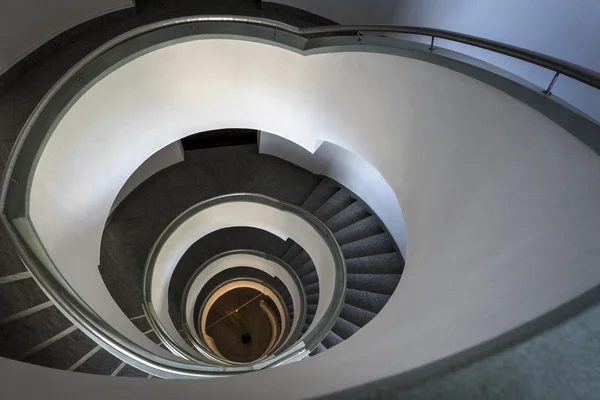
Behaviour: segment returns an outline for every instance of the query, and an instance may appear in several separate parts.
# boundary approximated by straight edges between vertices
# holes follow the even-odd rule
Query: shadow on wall
[[[259,143],[259,152],[263,154],[269,154],[285,160],[317,174],[326,176],[339,182],[351,190],[358,196],[376,213],[396,242],[404,258],[406,259],[406,226],[400,205],[394,192],[388,183],[376,168],[359,155],[329,142],[321,142],[313,153],[293,142],[276,135],[261,131]]]

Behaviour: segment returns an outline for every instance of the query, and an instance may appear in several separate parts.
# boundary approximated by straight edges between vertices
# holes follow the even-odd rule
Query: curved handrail
[[[305,291],[301,281],[294,269],[289,264],[274,256],[257,250],[241,249],[223,252],[212,257],[202,264],[192,275],[185,286],[182,297],[181,305],[182,325],[185,333],[192,343],[201,346],[196,341],[190,330],[190,325],[186,319],[185,304],[192,284],[196,279],[204,270],[207,266],[222,258],[232,255],[240,254],[253,255],[278,264],[288,273],[294,282],[300,296],[300,313],[295,313],[293,318],[297,318],[301,321],[305,321],[307,312],[307,303]],[[295,330],[290,332],[287,338],[279,348],[286,348],[290,340],[294,340],[298,338],[302,328],[302,324],[297,324]]]
[[[235,202],[258,203],[290,213],[302,219],[309,224],[314,231],[318,233],[325,243],[333,259],[335,275],[332,299],[319,321],[316,322],[315,327],[306,334],[302,341],[308,351],[314,350],[327,335],[332,328],[344,304],[346,281],[346,271],[344,258],[341,250],[333,234],[322,222],[309,212],[297,206],[274,199],[264,195],[249,193],[235,193],[215,197],[201,202],[187,209],[171,222],[160,235],[154,244],[149,254],[144,271],[143,306],[147,315],[152,315],[156,312],[152,301],[152,278],[156,261],[161,250],[172,234],[183,224],[191,218],[201,212],[215,206],[226,203]],[[168,337],[169,333],[161,325],[156,323],[152,326],[157,328],[156,333]],[[283,356],[279,354],[275,358]]]
[[[82,68],[116,46],[143,34],[167,27],[184,24],[211,22],[231,22],[254,25],[272,28],[304,37],[309,36],[337,33],[380,32],[423,35],[432,37],[432,41],[436,37],[467,44],[516,58],[548,69],[572,78],[600,90],[600,73],[572,63],[519,47],[491,40],[451,31],[424,27],[384,25],[339,25],[303,28],[298,28],[281,22],[255,17],[208,15],[206,16],[182,17],[154,23],[140,27],[125,33],[109,41],[92,52],[80,61],[72,68],[53,86],[36,107],[26,122],[14,145],[3,175],[0,193],[0,209],[4,210],[5,206],[7,189],[18,154],[33,125],[50,100],[68,81],[76,76]],[[556,75],[548,89],[548,93],[555,81]]]
[[[225,286],[234,282],[253,282],[263,286],[271,291],[277,298],[281,306],[283,307],[283,300],[278,292],[274,288],[272,285],[262,280],[249,277],[239,277],[237,278],[228,279],[218,284],[207,296],[203,304],[200,308],[204,309],[208,300],[220,289]],[[264,353],[261,357],[249,362],[238,362],[227,360],[219,355],[214,353],[213,356],[222,363],[228,365],[250,365],[262,362],[267,359],[276,352]],[[280,349],[282,345],[289,344],[289,342],[284,343],[280,342],[284,332],[282,330],[280,338],[278,341],[278,346]],[[287,310],[283,309],[285,314],[280,316],[284,321],[288,319]],[[207,343],[202,343],[201,346],[209,347]],[[199,326],[198,330],[202,330]],[[201,339],[204,335],[200,335]]]
[[[332,26],[309,28],[297,28],[283,23],[260,18],[229,16],[195,16],[168,20],[147,25],[128,32],[102,45],[80,61],[63,76],[46,94],[34,110],[24,125],[14,145],[5,167],[0,188],[0,217],[21,258],[38,281],[61,310],[72,318],[82,330],[107,347],[118,353],[130,363],[151,369],[157,375],[187,377],[210,377],[232,375],[236,372],[222,369],[218,371],[182,362],[176,362],[158,357],[140,347],[111,328],[82,300],[56,268],[45,268],[44,263],[52,264],[28,218],[27,199],[18,199],[25,211],[8,212],[7,197],[11,184],[18,185],[28,194],[28,182],[19,182],[14,170],[24,145],[40,117],[48,117],[48,106],[69,82],[81,80],[81,71],[104,54],[122,44],[144,34],[171,26],[211,22],[226,22],[260,26],[304,37],[337,33],[382,32],[415,34],[446,39],[471,45],[517,58],[557,72],[546,93],[548,94],[559,73],[563,74],[600,90],[600,74],[577,65],[528,50],[498,42],[459,33],[430,28],[403,26],[373,25]],[[27,172],[34,170],[34,166],[27,166]],[[18,218],[24,219],[16,227]],[[69,106],[66,100],[64,106]]]

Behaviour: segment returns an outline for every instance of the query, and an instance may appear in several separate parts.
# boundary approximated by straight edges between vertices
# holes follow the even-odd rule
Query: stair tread
[[[354,242],[371,237],[373,237],[384,232],[378,219],[375,215],[371,215],[334,233],[334,236],[340,245],[341,246],[348,243]]]
[[[121,364],[121,360],[111,354],[105,350],[101,349],[92,356],[76,369],[75,371],[80,372],[103,375],[109,375]]]
[[[332,331],[337,335],[343,339],[346,340],[360,329],[360,327],[342,318],[338,317],[335,323],[332,328]]]
[[[369,311],[376,313],[380,312],[387,302],[391,296],[383,294],[369,292],[348,288],[346,288],[346,292],[345,303]]]
[[[353,203],[330,218],[324,222],[327,227],[333,232],[335,232],[340,230],[370,216],[369,210],[363,205],[362,201],[357,200]]]
[[[344,304],[340,313],[339,317],[361,328],[373,319],[376,315],[376,313],[348,304]]]
[[[287,263],[291,261],[303,250],[301,246],[294,242],[292,243],[291,243],[287,250],[283,255],[281,259]]]
[[[315,349],[310,353],[310,356],[313,356],[318,354],[328,349],[321,343],[319,343]]]
[[[331,179],[327,178],[323,178],[315,188],[304,202],[301,207],[311,213],[313,213],[339,190],[339,185]]]
[[[75,331],[26,358],[22,361],[29,363],[47,367],[66,370],[72,366],[90,351],[98,345],[80,330]]]
[[[312,260],[309,260],[301,266],[295,270],[298,276],[302,278],[303,277],[314,272],[315,273],[316,273],[316,269]]]
[[[332,217],[344,209],[348,207],[353,204],[356,200],[351,197],[352,196],[351,192],[344,188],[341,188],[323,204],[313,213],[320,221],[325,221]]]
[[[291,261],[290,260],[289,264],[295,271],[301,267],[306,263],[311,260],[310,257],[307,252],[303,250]]]
[[[42,310],[6,324],[0,327],[0,356],[8,358],[18,358],[26,352],[67,329],[73,325],[56,307],[49,307]]]
[[[360,274],[364,273],[371,274],[385,274],[396,273],[401,274],[403,271],[404,261],[401,255],[397,252],[393,252],[389,253],[379,254],[369,256],[353,258],[349,258],[345,260],[347,272],[349,274]]]
[[[346,288],[355,289],[375,293],[389,295],[393,294],[397,286],[401,276],[400,274],[348,274],[346,278]]]
[[[319,292],[319,283],[318,281],[304,287],[304,288],[306,295],[315,294],[315,293],[318,294]]]
[[[342,342],[344,339],[342,338],[334,332],[330,331],[324,339],[323,338],[322,344],[328,349]]]
[[[131,365],[127,365],[116,375],[118,376],[127,377],[146,378],[148,377],[148,373],[140,370],[136,368]]]
[[[37,284],[32,277],[7,283],[0,285],[0,320],[48,301],[48,299],[42,290]]]
[[[384,232],[362,239],[344,244],[340,246],[345,258],[354,258],[393,252],[394,248],[393,242],[389,234]]]

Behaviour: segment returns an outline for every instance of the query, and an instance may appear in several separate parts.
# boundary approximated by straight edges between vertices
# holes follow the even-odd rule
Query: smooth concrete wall
[[[119,192],[111,208],[111,213],[115,210],[122,201],[136,188],[152,176],[160,171],[176,164],[184,161],[185,157],[183,148],[180,141],[178,141],[168,145],[151,156],[131,175]]]
[[[477,0],[373,0],[369,1],[351,0],[275,0],[271,2],[293,6],[344,24],[384,24],[431,27],[453,31],[490,39],[521,47],[568,61],[596,71],[600,71],[600,42],[598,38],[600,7],[600,1],[578,0],[569,1],[559,0]],[[436,45],[463,53],[490,63],[524,78],[545,89],[553,77],[553,72],[513,58],[459,43],[436,39]],[[554,95],[562,98],[600,122],[600,91],[563,76],[559,78],[553,90]],[[429,43],[431,38],[411,35],[411,39]]]
[[[0,53],[0,75],[27,55],[52,38],[72,27],[99,16],[115,11],[135,6],[134,0],[18,0],[0,0]]]
[[[155,151],[191,133],[235,126],[272,132],[311,150],[325,140],[359,155],[379,171],[397,196],[406,222],[408,250],[403,276],[394,295],[379,315],[349,339],[322,354],[294,364],[231,378],[181,383],[155,380],[135,386],[138,394],[151,398],[171,389],[182,399],[218,393],[221,398],[232,398],[243,392],[254,398],[310,398],[412,370],[447,357],[511,331],[597,286],[600,281],[598,233],[600,222],[600,159],[588,147],[550,120],[509,95],[463,74],[423,61],[376,53],[344,52],[308,56],[270,45],[236,40],[208,39],[173,45],[135,59],[98,82],[73,105],[56,128],[39,161],[31,187],[31,219],[49,253],[64,275],[91,305],[99,309],[110,296],[100,281],[86,277],[97,266],[103,227],[113,201],[129,176]],[[132,386],[106,383],[114,398],[125,398]]]
[[[395,194],[388,183],[377,169],[358,155],[338,146],[328,142],[324,142],[312,153],[290,141],[279,136],[262,131],[258,148],[260,153],[276,156],[310,171],[316,174],[327,176],[341,183],[360,197],[378,216],[394,239],[404,257],[406,257],[406,228],[401,209]]]

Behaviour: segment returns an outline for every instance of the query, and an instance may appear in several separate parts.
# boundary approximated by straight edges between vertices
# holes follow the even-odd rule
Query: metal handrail
[[[434,51],[433,43],[436,37],[470,45],[509,56],[555,71],[552,81],[544,93],[550,96],[552,87],[560,74],[567,76],[600,90],[600,74],[596,72],[574,64],[529,50],[498,42],[455,32],[423,27],[379,25],[346,25],[305,28],[299,28],[279,22],[261,18],[232,16],[196,16],[167,20],[140,27],[124,34],[102,45],[80,61],[63,76],[46,94],[34,110],[24,125],[14,145],[5,167],[0,188],[0,216],[20,256],[38,282],[43,285],[50,298],[86,332],[130,361],[167,374],[184,377],[202,377],[227,376],[236,373],[232,371],[210,371],[184,363],[174,362],[155,357],[105,325],[100,317],[94,313],[72,289],[56,268],[47,269],[40,255],[40,249],[33,250],[8,216],[7,211],[7,195],[12,182],[29,193],[29,184],[14,179],[13,174],[22,149],[32,130],[49,104],[66,85],[73,80],[82,81],[80,73],[84,68],[114,48],[141,35],[176,25],[216,22],[233,23],[260,26],[273,29],[277,32],[285,32],[305,38],[327,34],[371,32],[413,34],[431,37],[433,42],[429,50]],[[25,206],[26,212],[21,217],[28,220],[28,210]],[[32,226],[28,234],[35,236],[35,230]],[[35,168],[33,163],[28,170],[30,174]]]
[[[192,275],[186,284],[183,293],[181,301],[181,306],[182,324],[184,332],[188,338],[193,343],[195,348],[202,347],[191,333],[191,327],[196,325],[186,320],[185,304],[192,284],[207,266],[220,259],[231,255],[242,254],[253,255],[278,264],[288,273],[294,282],[300,296],[300,313],[295,313],[293,318],[298,318],[301,322],[305,321],[307,312],[307,303],[305,291],[300,278],[292,267],[281,259],[266,253],[260,251],[245,249],[240,249],[223,252],[212,257],[202,264]],[[288,337],[279,348],[286,348],[290,341],[298,338],[301,332],[302,324],[298,324],[295,330],[289,332]]]
[[[309,212],[297,206],[274,199],[264,195],[252,193],[235,193],[215,197],[201,202],[185,210],[166,227],[154,244],[149,254],[144,271],[143,304],[146,314],[152,316],[154,322],[153,327],[157,327],[157,334],[169,337],[168,333],[158,321],[152,301],[152,278],[156,261],[161,250],[168,239],[181,225],[194,216],[209,208],[220,204],[234,202],[244,202],[261,204],[294,214],[309,224],[313,230],[319,234],[329,249],[334,262],[335,279],[331,302],[327,307],[322,317],[305,336],[302,341],[309,352],[315,349],[331,330],[344,304],[346,281],[346,272],[345,263],[342,252],[333,234],[322,222]],[[275,357],[283,356],[283,353]]]

